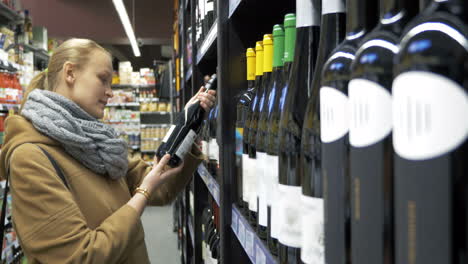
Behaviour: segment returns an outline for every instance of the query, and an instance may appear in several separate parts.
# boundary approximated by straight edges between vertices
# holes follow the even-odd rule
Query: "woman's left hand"
[[[216,91],[214,90],[210,90],[207,92],[202,92],[206,89],[202,86],[195,96],[192,97],[186,105],[185,108],[194,103],[198,100],[200,105],[205,111],[207,113],[209,112],[214,105],[216,101]]]

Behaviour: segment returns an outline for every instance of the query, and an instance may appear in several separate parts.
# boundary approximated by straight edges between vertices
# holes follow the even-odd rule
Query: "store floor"
[[[142,217],[142,222],[144,227],[146,244],[147,245],[149,257],[152,264],[176,264],[180,263],[180,255],[177,248],[177,238],[176,233],[172,232],[172,205],[160,207],[147,206]]]

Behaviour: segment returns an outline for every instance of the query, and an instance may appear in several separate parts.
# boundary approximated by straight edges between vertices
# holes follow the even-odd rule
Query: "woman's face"
[[[109,98],[113,96],[111,87],[112,77],[112,66],[111,57],[103,51],[97,50],[91,53],[91,57],[87,64],[82,67],[76,73],[73,87],[71,97],[72,100],[93,117],[100,119],[103,117],[105,107]]]

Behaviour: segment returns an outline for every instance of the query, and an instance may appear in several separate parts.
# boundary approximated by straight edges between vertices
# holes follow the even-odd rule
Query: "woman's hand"
[[[166,166],[169,161],[171,156],[169,154],[165,154],[159,161],[155,155],[153,168],[146,176],[141,184],[141,188],[147,188],[150,194],[170,178],[175,176],[180,173],[183,167],[183,163],[175,168],[171,168],[168,166]]]
[[[201,107],[205,110],[206,113],[208,113],[214,105],[216,101],[216,91],[214,90],[210,90],[207,92],[202,92],[206,89],[202,86],[195,96],[192,97],[187,104],[186,103],[185,109],[192,104],[197,103],[199,103]]]

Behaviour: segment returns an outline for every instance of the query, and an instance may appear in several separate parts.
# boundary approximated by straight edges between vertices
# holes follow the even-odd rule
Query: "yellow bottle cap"
[[[273,66],[273,35],[271,34],[265,34],[263,40],[263,48],[264,52],[263,57],[263,71],[266,72],[272,72]]]
[[[256,76],[262,76],[263,74],[263,41],[257,41],[255,51],[256,49]]]
[[[247,80],[255,80],[256,62],[256,56],[255,52],[253,48],[248,48],[246,53],[247,61]]]

